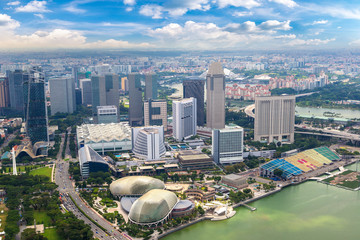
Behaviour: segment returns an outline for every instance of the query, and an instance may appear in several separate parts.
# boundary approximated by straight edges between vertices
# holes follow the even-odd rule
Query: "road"
[[[325,136],[329,136],[347,139],[351,140],[360,141],[360,137],[358,134],[354,134],[346,132],[347,131],[342,131],[334,129],[317,128],[306,125],[300,124],[295,126],[301,129],[304,129],[314,131],[320,131],[317,133],[307,132],[303,133],[306,134],[321,135]],[[319,133],[320,132],[321,130],[321,133]]]
[[[106,220],[102,217],[90,207],[85,204],[79,196],[74,187],[71,180],[68,172],[69,166],[69,161],[63,161],[61,158],[61,154],[63,146],[63,138],[62,142],[56,163],[55,177],[55,181],[58,186],[59,192],[64,196],[63,203],[66,208],[70,211],[74,213],[76,217],[83,220],[86,224],[90,225],[95,237],[102,239],[108,240],[123,239],[129,239],[124,236],[117,230]],[[106,230],[109,234],[106,233],[97,226],[84,215],[76,206],[72,201],[69,196],[71,196],[79,208]]]

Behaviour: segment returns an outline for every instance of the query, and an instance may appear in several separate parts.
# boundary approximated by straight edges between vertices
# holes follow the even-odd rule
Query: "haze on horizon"
[[[206,0],[155,0],[151,1],[131,0],[47,0],[42,1],[16,0],[2,0],[0,4],[0,50],[59,49],[111,49],[134,50],[270,50],[309,49],[360,49],[360,33],[359,29],[360,15],[360,3],[356,0],[337,1],[333,0]]]

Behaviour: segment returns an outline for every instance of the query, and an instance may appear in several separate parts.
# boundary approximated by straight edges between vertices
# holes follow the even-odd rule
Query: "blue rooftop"
[[[264,169],[272,172],[273,171],[276,169],[280,169],[284,172],[283,173],[282,177],[287,178],[289,178],[293,176],[302,174],[302,170],[299,168],[290,163],[283,159],[276,159],[267,163],[260,167]]]

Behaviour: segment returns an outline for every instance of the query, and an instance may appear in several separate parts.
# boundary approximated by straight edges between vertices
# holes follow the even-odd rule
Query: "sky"
[[[360,0],[215,0],[155,0],[151,1],[135,0],[6,0],[0,0],[0,49],[4,50],[41,49],[114,49],[137,50],[278,50],[305,49],[360,49]]]

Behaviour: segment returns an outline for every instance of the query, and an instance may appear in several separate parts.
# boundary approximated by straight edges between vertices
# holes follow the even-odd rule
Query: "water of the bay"
[[[204,221],[196,224],[172,234],[163,239],[168,240],[215,240],[220,239],[269,240],[356,240],[360,239],[360,192],[351,191],[315,182],[307,182],[296,186],[292,186],[284,189],[280,192],[252,203],[250,205],[258,209],[254,212],[242,207],[236,209],[237,213],[233,218],[227,220],[214,222],[210,221]],[[347,168],[355,170],[357,166],[353,165]]]

